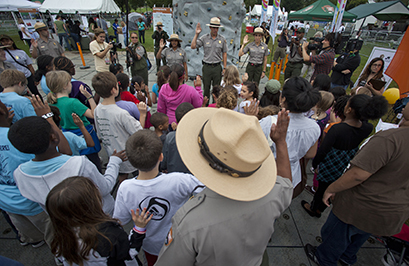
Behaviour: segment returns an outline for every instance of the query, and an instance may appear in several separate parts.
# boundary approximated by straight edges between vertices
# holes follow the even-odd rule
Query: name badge
[[[42,49],[46,47],[44,46],[39,47],[42,48]]]
[[[219,42],[220,43],[221,43],[220,39]]]
[[[208,44],[209,44],[209,42],[205,43]]]
[[[110,65],[110,61],[109,58],[105,58],[105,63],[106,65]]]
[[[260,47],[263,49],[264,49],[264,47]]]
[[[182,56],[181,52],[179,55]]]
[[[15,56],[15,57],[18,61],[19,57],[19,56]]]

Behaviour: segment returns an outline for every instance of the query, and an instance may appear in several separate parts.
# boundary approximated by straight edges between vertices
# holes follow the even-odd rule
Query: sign
[[[152,7],[153,17],[153,22],[152,20],[153,25],[157,25],[158,21],[163,23],[163,29],[169,36],[174,33],[173,32],[173,23],[172,12],[172,8],[170,8]]]
[[[396,50],[387,48],[378,47],[374,47],[362,71],[361,70],[360,76],[362,75],[367,66],[374,58],[379,57],[383,59],[385,64],[383,72],[386,84],[385,85],[385,89],[387,88],[392,81],[392,78],[386,75],[385,72],[392,60],[395,54]],[[359,77],[354,84],[354,89],[358,84]]]

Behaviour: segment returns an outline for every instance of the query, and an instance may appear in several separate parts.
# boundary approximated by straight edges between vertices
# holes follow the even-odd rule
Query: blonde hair
[[[334,97],[332,93],[325,91],[319,91],[321,95],[321,100],[316,104],[317,114],[318,115],[319,115],[324,112],[325,112],[333,105],[334,101]]]
[[[226,67],[225,72],[223,79],[225,85],[233,85],[240,84],[242,83],[239,76],[239,72],[236,66],[232,65]]]
[[[372,97],[373,95],[370,89],[369,89],[365,87],[361,87],[357,88],[357,89],[354,94],[358,95],[360,94],[364,94],[369,96]]]
[[[125,27],[126,25],[124,21],[122,21],[120,22],[121,26],[121,27]]]
[[[62,92],[63,90],[71,80],[71,76],[68,72],[60,70],[56,70],[58,71],[51,71],[46,74],[46,83],[48,87],[51,91],[47,96],[47,101],[51,104],[55,104],[57,101],[56,94]]]
[[[236,89],[232,86],[230,85],[225,86],[227,87],[222,88],[221,92],[218,98],[217,99],[216,107],[218,108],[223,107],[232,110],[237,106],[238,93]]]

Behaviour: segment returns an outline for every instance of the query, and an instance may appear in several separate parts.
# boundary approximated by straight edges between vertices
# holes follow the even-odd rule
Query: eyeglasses
[[[129,37],[132,39],[137,39],[139,37]]]
[[[373,66],[379,67],[383,65],[381,64],[373,64]]]

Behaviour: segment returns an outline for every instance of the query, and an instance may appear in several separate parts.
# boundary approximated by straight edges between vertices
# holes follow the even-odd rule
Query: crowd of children
[[[205,187],[188,169],[181,158],[176,144],[177,126],[185,114],[196,108],[226,108],[243,114],[256,116],[273,153],[276,154],[276,147],[270,136],[271,129],[277,122],[277,115],[282,107],[288,110],[290,119],[286,138],[295,198],[306,188],[306,165],[310,158],[315,173],[314,186],[307,189],[314,194],[311,204],[302,200],[302,208],[311,216],[319,218],[327,206],[321,201],[326,188],[341,176],[359,148],[360,143],[371,134],[373,127],[368,121],[381,118],[387,111],[389,105],[383,96],[370,97],[360,90],[354,96],[345,96],[345,89],[330,88],[328,76],[317,75],[312,85],[301,77],[290,78],[282,86],[278,80],[268,80],[259,104],[259,87],[256,83],[240,79],[238,69],[232,65],[228,67],[221,85],[212,87],[213,102],[206,107],[208,99],[203,97],[200,76],[195,80],[193,88],[184,83],[184,68],[179,65],[161,67],[151,94],[142,77],[135,76],[130,79],[119,65],[108,72],[97,73],[92,79],[93,95],[89,86],[71,78],[75,73],[72,62],[63,56],[53,60],[44,55],[38,59],[39,67],[36,77],[47,94],[46,102],[38,96],[26,97],[27,81],[23,73],[16,70],[6,70],[0,74],[0,84],[4,89],[0,96],[0,152],[2,172],[0,178],[0,207],[17,233],[21,243],[36,246],[46,242],[55,256],[57,263],[85,265],[123,265],[125,260],[142,265],[137,255],[143,249],[148,266],[154,265],[171,226],[171,218],[193,194],[201,191]],[[107,164],[104,168],[98,154],[102,147],[110,156]],[[129,237],[122,227],[132,221],[135,225]],[[157,103],[158,112],[151,114],[151,106]]]

